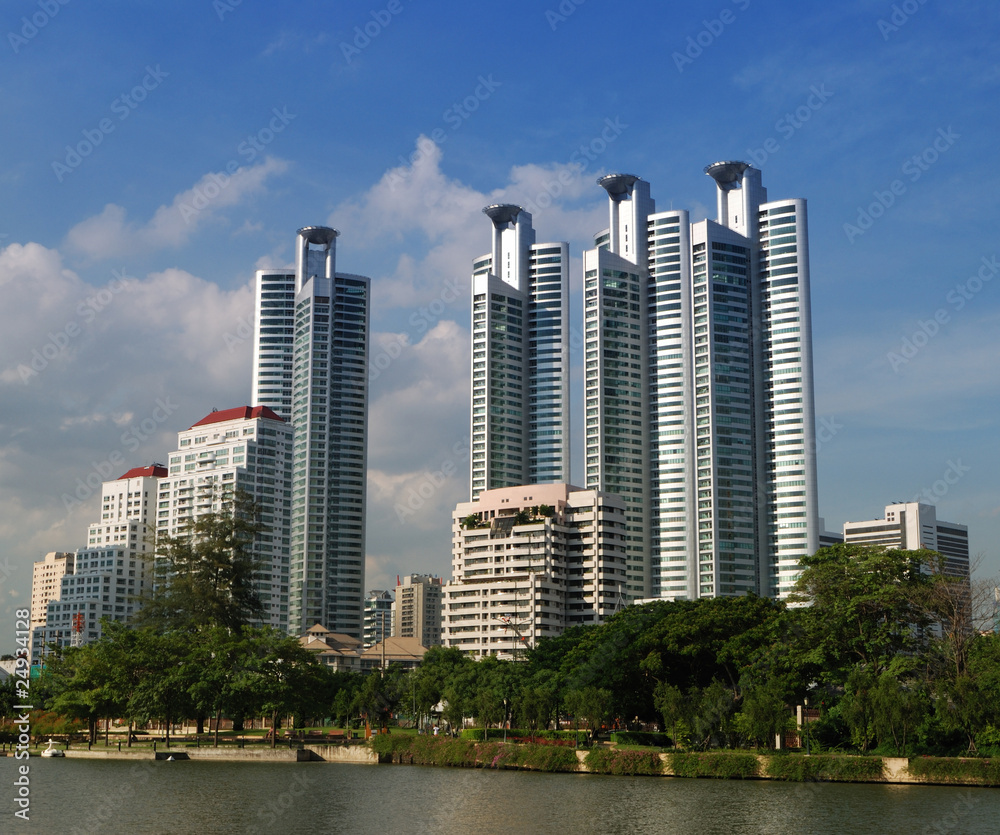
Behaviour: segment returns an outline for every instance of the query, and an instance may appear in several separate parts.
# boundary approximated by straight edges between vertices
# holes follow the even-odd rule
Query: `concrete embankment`
[[[93,759],[165,760],[172,756],[175,760],[244,762],[307,762],[312,761],[363,764],[377,764],[378,758],[368,746],[317,745],[301,748],[288,748],[184,747],[160,748],[154,752],[150,748],[134,749],[100,748],[71,748],[65,752],[66,758]]]

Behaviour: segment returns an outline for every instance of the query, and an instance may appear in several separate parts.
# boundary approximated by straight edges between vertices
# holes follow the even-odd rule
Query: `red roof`
[[[120,480],[143,477],[164,477],[168,475],[168,468],[154,464],[149,466],[133,468],[117,479]]]
[[[267,406],[245,406],[218,411],[214,411],[196,423],[191,428],[221,422],[240,419],[264,418],[284,422],[284,420]]]

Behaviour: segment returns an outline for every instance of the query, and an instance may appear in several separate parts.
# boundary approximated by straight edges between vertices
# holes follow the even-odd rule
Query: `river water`
[[[408,766],[296,763],[135,762],[32,758],[30,762],[30,823],[14,818],[16,766],[24,763],[0,757],[0,833],[29,832],[75,835],[79,833],[284,833],[460,833],[474,835],[528,833],[651,833],[779,835],[786,833],[976,833],[1000,833],[1000,789],[819,783],[797,784],[775,782],[553,774]]]

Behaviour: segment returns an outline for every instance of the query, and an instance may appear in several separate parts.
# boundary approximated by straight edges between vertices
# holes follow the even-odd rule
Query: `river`
[[[1000,833],[1000,789],[824,783],[796,784],[774,782],[552,774],[407,766],[378,766],[302,763],[135,762],[32,758],[30,762],[30,824],[14,818],[16,766],[24,763],[0,757],[0,783],[3,796],[0,832],[76,833],[284,833],[462,833],[468,835],[527,833],[644,833],[780,835],[787,833],[976,833]]]

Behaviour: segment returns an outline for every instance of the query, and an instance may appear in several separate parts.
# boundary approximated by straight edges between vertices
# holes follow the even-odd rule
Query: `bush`
[[[677,752],[669,755],[669,762],[675,775],[682,777],[707,777],[731,779],[736,778],[745,779],[759,776],[759,763],[756,755],[752,754],[724,752],[686,753]]]
[[[546,745],[522,745],[498,742],[477,743],[471,740],[405,735],[377,735],[370,742],[371,748],[378,756],[380,762],[395,762],[422,765],[497,768],[522,768],[549,772],[562,771],[575,771],[578,766],[575,750],[564,746]]]
[[[966,783],[987,786],[1000,786],[1000,760],[933,757],[922,757],[909,760],[908,774],[931,782],[950,783]]]
[[[884,779],[884,762],[881,757],[866,757],[819,755],[805,756],[799,755],[775,754],[767,759],[767,776],[777,780],[803,782],[813,780],[824,780],[846,782],[867,782]]]
[[[658,775],[663,773],[662,762],[657,752],[595,748],[588,753],[584,762],[588,769],[594,773],[621,775]]]

